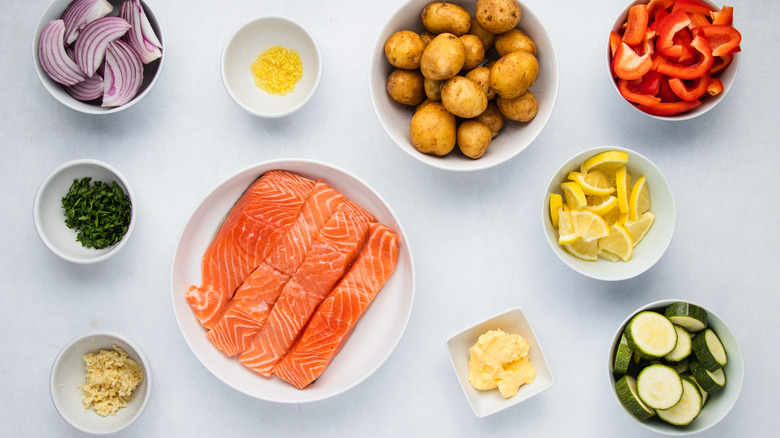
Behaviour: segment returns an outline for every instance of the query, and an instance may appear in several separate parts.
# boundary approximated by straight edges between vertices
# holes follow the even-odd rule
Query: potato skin
[[[417,150],[423,153],[432,154],[442,156],[448,154],[453,150],[456,143],[456,121],[455,116],[448,112],[441,103],[435,102],[431,102],[420,106],[412,117],[410,125],[410,135],[412,143]]]
[[[502,57],[491,67],[490,78],[490,84],[491,88],[495,89],[498,95],[507,99],[511,99],[519,96],[529,89],[538,78],[539,66],[536,57],[524,51],[514,51]]]
[[[466,34],[470,28],[472,19],[470,14],[460,6],[453,4],[441,1],[428,4],[421,12],[421,17],[422,23],[426,30],[434,34],[449,33],[459,36]]]
[[[512,29],[504,33],[496,36],[494,46],[499,56],[503,56],[514,51],[523,50],[537,57],[537,47],[531,38],[521,30],[517,29]]]
[[[467,72],[465,76],[466,78],[471,80],[479,85],[483,90],[486,94],[488,100],[495,98],[496,92],[490,86],[490,68],[483,66],[477,67]]]
[[[478,0],[476,4],[476,12],[475,17],[481,27],[490,32],[496,34],[504,33],[517,26],[521,18],[521,10],[519,4],[514,0]]]
[[[417,70],[396,69],[389,75],[386,86],[387,93],[396,101],[405,105],[416,105],[423,101],[426,96],[424,90],[423,75]]]
[[[471,25],[469,33],[478,37],[482,41],[485,52],[486,51],[493,47],[496,35],[486,30],[480,26],[476,19],[472,19]]]
[[[504,117],[498,108],[495,100],[490,100],[486,109],[486,110],[474,119],[486,125],[490,129],[492,137],[495,138],[503,127],[504,123]]]
[[[389,37],[385,43],[384,48],[386,57],[390,64],[398,68],[407,69],[417,69],[420,65],[420,61],[425,45],[421,37],[415,32],[403,30],[395,33]]]
[[[457,143],[460,150],[463,154],[470,158],[475,159],[482,157],[492,142],[492,136],[489,127],[479,121],[473,120],[466,120],[459,125],[457,129]]]
[[[423,81],[425,95],[432,101],[441,101],[441,88],[445,82],[442,80],[435,80],[424,78],[424,83]]]
[[[467,118],[472,118],[478,116],[486,109],[488,100],[486,95],[480,86],[474,82],[462,76],[455,76],[447,81],[442,87],[441,92],[442,103],[446,110],[458,117]]]
[[[485,51],[481,40],[477,36],[468,34],[458,37],[464,45],[465,51],[465,61],[462,70],[470,70],[479,66],[485,57]]]
[[[508,119],[523,122],[527,122],[533,119],[536,115],[538,111],[538,102],[534,94],[530,91],[527,91],[518,97],[513,99],[506,99],[499,96],[496,99],[496,103],[500,112]]]
[[[462,42],[458,37],[451,33],[444,33],[436,36],[428,45],[425,49],[422,54],[420,67],[423,75],[427,78],[437,80],[446,80],[456,75],[462,68],[465,61],[465,48]]]

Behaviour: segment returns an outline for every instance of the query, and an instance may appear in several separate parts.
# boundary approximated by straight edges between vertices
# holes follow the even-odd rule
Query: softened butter
[[[469,371],[469,382],[476,390],[489,390],[497,387],[503,397],[508,398],[515,396],[522,385],[532,383],[536,376],[536,370],[530,362],[528,357],[529,345],[521,336],[514,334],[509,334],[499,329],[489,331],[480,336],[475,344],[470,348]]]

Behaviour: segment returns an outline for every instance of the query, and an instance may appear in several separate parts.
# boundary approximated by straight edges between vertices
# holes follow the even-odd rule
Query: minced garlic
[[[97,354],[89,353],[82,355],[87,371],[85,383],[78,386],[83,392],[82,400],[85,409],[91,408],[101,416],[107,416],[111,414],[116,414],[119,409],[125,407],[134,398],[133,391],[144,380],[144,374],[142,368],[138,363],[128,357],[127,352],[113,344],[114,351],[106,350],[100,350]]]
[[[272,46],[261,53],[250,66],[256,86],[270,93],[282,96],[292,92],[302,76],[303,70],[303,66],[299,54],[294,50],[279,46]]]

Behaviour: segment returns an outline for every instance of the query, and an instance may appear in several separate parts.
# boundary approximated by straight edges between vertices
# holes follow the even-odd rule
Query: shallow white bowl
[[[622,147],[606,146],[586,150],[567,160],[551,178],[543,198],[542,211],[542,226],[550,246],[555,253],[565,264],[581,274],[595,279],[613,281],[629,279],[641,274],[654,265],[663,255],[671,241],[676,221],[676,210],[672,192],[667,180],[658,168],[646,157],[634,151]],[[651,199],[651,211],[657,218],[648,233],[634,249],[629,262],[612,262],[601,258],[594,262],[581,260],[568,253],[564,247],[558,244],[558,231],[552,224],[549,209],[550,193],[561,193],[560,184],[567,180],[567,176],[570,171],[579,171],[581,164],[590,157],[609,150],[626,151],[629,155],[627,166],[628,173],[632,176],[632,183],[642,175],[646,177]]]
[[[322,73],[322,58],[319,47],[314,38],[302,25],[288,18],[271,16],[252,19],[235,30],[228,39],[222,52],[221,67],[222,81],[230,97],[243,109],[256,116],[268,118],[282,117],[293,113],[305,105],[313,95],[319,85]],[[283,96],[273,95],[259,88],[255,85],[250,66],[261,52],[276,45],[294,50],[299,53],[303,66],[303,75],[293,91]]]
[[[79,159],[64,164],[57,168],[48,175],[40,185],[35,198],[33,208],[33,214],[36,230],[41,240],[47,248],[60,257],[73,263],[94,263],[103,261],[115,254],[124,247],[132,234],[136,221],[137,207],[132,189],[126,179],[114,168],[106,163],[91,159]],[[62,199],[68,192],[75,178],[80,180],[85,177],[92,177],[92,182],[101,181],[109,184],[114,180],[121,187],[130,199],[132,208],[130,224],[126,233],[118,243],[111,247],[100,249],[83,247],[76,239],[76,231],[69,228],[65,225],[65,217],[61,204]]]
[[[371,53],[368,77],[370,98],[376,114],[385,131],[400,148],[416,159],[433,167],[455,171],[471,171],[489,168],[505,162],[513,158],[529,146],[539,135],[549,120],[556,102],[559,84],[559,67],[556,51],[551,37],[540,20],[529,7],[520,1],[522,15],[518,27],[534,40],[538,50],[539,77],[531,89],[539,103],[538,114],[531,122],[523,123],[506,120],[504,126],[483,157],[475,160],[467,157],[456,150],[443,157],[420,153],[413,145],[410,139],[409,126],[413,114],[410,108],[394,101],[386,91],[387,78],[395,68],[385,59],[384,43],[393,33],[403,30],[424,31],[420,18],[421,11],[431,0],[409,0],[389,19],[378,35]],[[450,2],[460,6],[474,16],[476,0],[457,0]]]
[[[484,417],[498,412],[518,404],[541,393],[554,385],[554,378],[545,355],[528,319],[520,308],[513,308],[466,328],[447,339],[446,346],[451,362],[463,391],[466,396],[473,411],[479,417]],[[533,383],[522,386],[514,397],[505,399],[497,389],[486,391],[475,390],[468,381],[470,349],[486,331],[500,329],[507,333],[520,335],[530,346],[529,359],[537,371],[537,375]]]
[[[735,80],[739,67],[740,57],[740,53],[735,53],[731,64],[725,69],[716,75],[723,83],[724,90],[716,96],[708,96],[702,98],[702,105],[691,111],[682,114],[670,116],[659,116],[646,113],[638,108],[637,106],[623,98],[618,88],[616,79],[613,75],[611,66],[612,58],[608,36],[606,47],[606,53],[607,73],[615,91],[620,99],[635,110],[645,115],[659,120],[676,121],[682,121],[691,119],[706,113],[720,103],[731,88]],[[611,31],[618,31],[622,25],[626,22],[629,8],[634,5],[642,3],[646,4],[649,0],[635,0],[624,8],[613,25]],[[702,0],[717,10],[721,8],[712,1],[707,0]]]
[[[173,258],[171,280],[172,301],[177,322],[191,350],[202,364],[218,378],[235,389],[256,398],[281,403],[298,403],[322,400],[346,391],[366,379],[384,363],[399,341],[408,323],[414,297],[414,268],[410,246],[401,223],[381,196],[355,175],[326,163],[297,159],[284,159],[260,163],[249,167],[229,177],[205,198],[190,217],[179,238]],[[190,285],[201,285],[201,261],[204,253],[225,216],[249,184],[268,170],[283,169],[314,180],[321,179],[370,212],[383,224],[397,232],[401,238],[399,258],[394,272],[360,320],[343,348],[320,377],[302,391],[276,377],[266,378],[246,368],[235,358],[228,358],[206,338],[206,329],[200,325],[184,297]]]
[[[33,57],[35,68],[42,83],[49,93],[58,101],[72,109],[87,114],[108,114],[118,112],[128,108],[140,101],[148,93],[159,78],[166,55],[166,41],[163,34],[162,27],[156,15],[145,1],[141,3],[152,27],[163,46],[162,57],[144,66],[143,71],[143,81],[136,96],[129,102],[122,106],[105,108],[93,102],[84,102],[74,99],[64,90],[63,86],[54,81],[43,72],[38,56],[38,45],[43,27],[51,21],[59,18],[72,0],[53,0],[40,17],[35,29],[33,40]],[[108,0],[114,8],[108,16],[116,16],[124,0]]]
[[[734,333],[724,321],[710,309],[700,304],[683,299],[667,299],[653,302],[639,308],[629,314],[614,333],[610,347],[607,365],[607,373],[612,395],[618,404],[628,416],[644,427],[654,432],[666,435],[679,436],[695,434],[706,430],[714,426],[726,416],[734,406],[741,391],[744,379],[744,357],[738,341]],[[667,305],[680,301],[690,303],[705,309],[708,315],[708,326],[718,335],[727,353],[728,363],[723,369],[726,375],[726,384],[724,388],[716,393],[709,395],[698,417],[689,425],[682,427],[672,425],[653,417],[643,422],[639,422],[625,407],[618,397],[615,387],[616,379],[613,373],[614,355],[621,336],[627,324],[634,315],[645,310],[653,310],[662,314]]]
[[[96,434],[109,434],[124,429],[135,421],[143,412],[151,396],[152,379],[151,370],[148,359],[140,348],[130,340],[119,334],[107,331],[96,331],[80,336],[66,344],[55,359],[50,376],[50,391],[53,403],[59,414],[70,424],[81,431]],[[97,353],[100,349],[113,350],[113,344],[121,348],[143,368],[144,378],[134,392],[134,399],[125,407],[120,409],[116,415],[100,416],[93,409],[85,410],[82,401],[82,391],[76,387],[84,383],[86,375],[86,365],[81,356],[87,353]]]

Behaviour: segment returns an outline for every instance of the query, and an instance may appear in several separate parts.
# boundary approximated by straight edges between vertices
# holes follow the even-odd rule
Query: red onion
[[[105,55],[104,78],[103,107],[120,106],[126,104],[134,98],[143,81],[143,64],[130,46],[121,40],[116,40],[108,43]]]
[[[76,62],[79,67],[88,77],[92,76],[105,57],[106,48],[109,42],[115,41],[123,36],[130,28],[130,24],[125,20],[119,17],[104,17],[95,20],[87,24],[82,30],[74,45],[74,53],[76,58]]]
[[[66,8],[61,17],[65,23],[65,45],[69,45],[75,41],[80,31],[89,23],[97,19],[105,16],[113,10],[113,6],[106,0],[75,0]]]
[[[67,86],[74,85],[84,80],[85,76],[76,63],[67,55],[63,42],[65,27],[64,21],[60,19],[52,21],[45,26],[41,32],[38,49],[39,61],[44,72],[54,81]]]
[[[104,82],[102,77],[96,73],[90,78],[88,78],[79,83],[69,87],[65,87],[65,91],[72,97],[78,100],[86,102],[100,98],[104,92]]]
[[[128,0],[123,2],[120,8],[119,17],[124,18],[132,27],[123,38],[135,51],[143,63],[147,64],[161,57],[161,51],[162,45],[155,33],[139,0]]]

